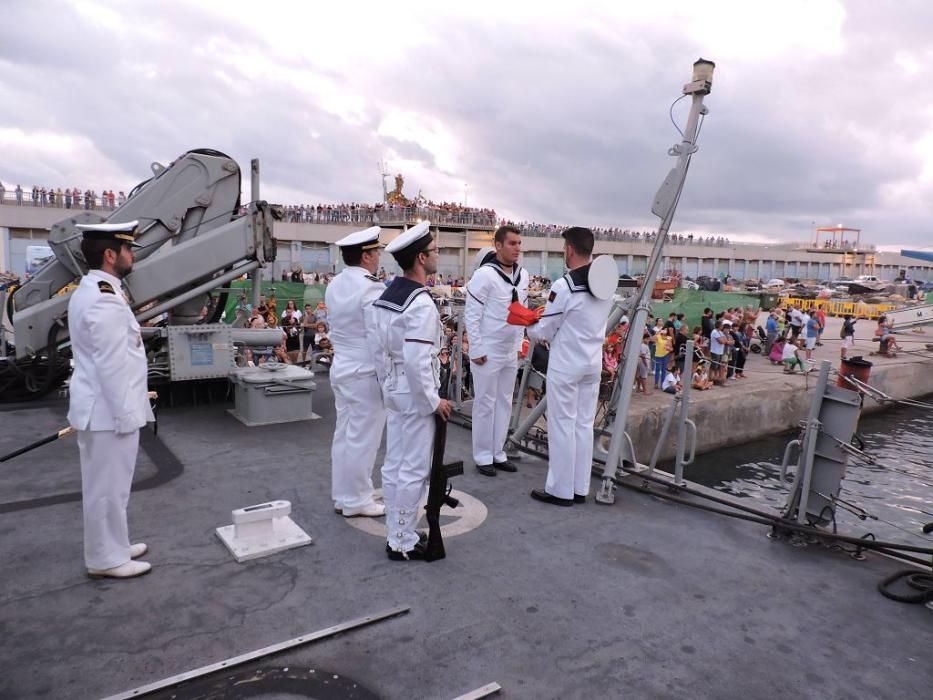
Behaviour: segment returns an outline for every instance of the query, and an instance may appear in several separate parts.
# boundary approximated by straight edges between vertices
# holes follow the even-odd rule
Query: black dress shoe
[[[494,468],[504,472],[514,473],[518,471],[517,467],[512,463],[507,460],[503,462],[494,462]]]
[[[485,465],[477,464],[476,465],[477,470],[483,475],[492,477],[496,476],[496,470],[494,465],[490,464]]]
[[[586,503],[586,496],[577,494],[574,494],[573,502],[576,504],[581,504]]]
[[[417,532],[419,539],[419,544],[426,545],[428,540],[428,532],[418,531]],[[386,552],[388,553],[393,551],[390,546],[388,542],[386,542]]]
[[[426,552],[426,545],[419,541],[412,549],[406,552],[399,552],[389,549],[387,552],[387,556],[389,560],[395,561],[424,560]]]
[[[531,497],[536,500],[555,505],[564,506],[572,506],[575,500],[559,498],[548,493],[542,489],[536,489],[531,492]]]

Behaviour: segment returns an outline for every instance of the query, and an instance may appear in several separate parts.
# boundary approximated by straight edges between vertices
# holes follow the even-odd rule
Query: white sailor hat
[[[422,221],[422,222],[405,231],[386,246],[386,252],[396,255],[410,249],[413,252],[419,252],[430,244],[432,239],[430,231],[430,221]]]
[[[474,260],[474,269],[478,269],[481,266],[495,257],[496,251],[494,247],[486,246],[480,249],[476,254]]]
[[[82,232],[83,239],[92,240],[115,241],[125,243],[133,247],[141,247],[135,242],[135,238],[139,223],[137,219],[130,222],[118,223],[82,224],[76,225],[75,228]]]
[[[379,237],[381,230],[381,226],[374,226],[363,230],[354,232],[337,241],[335,245],[341,248],[355,246],[360,246],[362,250],[369,250],[382,247],[379,241]]]

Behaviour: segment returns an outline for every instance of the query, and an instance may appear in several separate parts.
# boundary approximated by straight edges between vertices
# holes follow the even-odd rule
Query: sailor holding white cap
[[[517,373],[517,360],[523,337],[523,327],[507,323],[510,305],[515,302],[525,305],[527,301],[529,280],[527,271],[517,265],[521,249],[520,229],[507,225],[498,228],[494,235],[494,249],[479,259],[479,265],[466,287],[466,302],[464,316],[469,341],[474,393],[472,416],[472,444],[474,461],[479,472],[487,476],[496,476],[496,470],[515,472],[516,468],[507,458],[504,448],[511,412],[511,401]]]
[[[403,270],[403,276],[396,277],[374,304],[374,336],[385,363],[376,369],[384,380],[383,384],[387,419],[386,451],[382,472],[383,493],[385,502],[387,534],[387,556],[393,560],[424,559],[426,538],[417,533],[418,504],[423,495],[430,471],[435,428],[433,414],[437,413],[446,420],[452,411],[448,402],[439,397],[439,354],[441,331],[439,313],[425,285],[428,275],[436,273],[438,265],[438,249],[429,229],[430,223],[425,221],[402,233],[386,247]]]
[[[385,514],[385,506],[374,501],[372,476],[373,467],[386,419],[381,389],[377,378],[372,341],[367,336],[367,329],[372,323],[372,305],[387,288],[374,274],[379,267],[381,245],[379,241],[380,227],[375,226],[351,234],[336,242],[346,266],[327,286],[325,297],[334,356],[330,372],[331,385],[334,393],[337,417],[332,447],[332,494],[336,512],[346,517],[379,517]]]
[[[547,419],[549,466],[545,488],[531,491],[532,499],[566,507],[585,502],[591,479],[594,422],[600,381],[602,349],[611,301],[619,277],[611,256],[602,256],[591,262],[594,239],[592,230],[573,226],[563,232],[565,264],[571,271],[552,285],[548,301],[540,321],[528,328],[529,337],[537,342],[549,342],[550,348],[547,375]]]
[[[131,272],[134,261],[135,234],[138,221],[119,224],[78,225],[83,235],[81,251],[90,269],[68,301],[68,323],[74,363],[70,386],[69,424],[76,429],[82,476],[85,563],[89,577],[129,578],[147,573],[151,568],[150,563],[134,560],[147,552],[146,544],[129,544],[126,510],[138,451],[139,429],[154,419],[147,392],[147,361],[139,326],[122,290],[122,279]]]

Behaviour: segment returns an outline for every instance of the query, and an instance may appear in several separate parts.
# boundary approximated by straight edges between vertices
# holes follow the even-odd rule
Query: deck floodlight
[[[710,94],[713,74],[715,67],[715,62],[700,58],[693,65],[693,71],[692,82],[685,85],[683,89],[683,94]]]

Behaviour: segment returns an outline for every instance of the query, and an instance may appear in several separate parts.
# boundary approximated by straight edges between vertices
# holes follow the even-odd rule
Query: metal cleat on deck
[[[232,510],[233,525],[216,528],[216,533],[237,560],[241,562],[265,556],[312,543],[312,538],[288,517],[291,511],[291,502],[283,500],[279,500]]]

